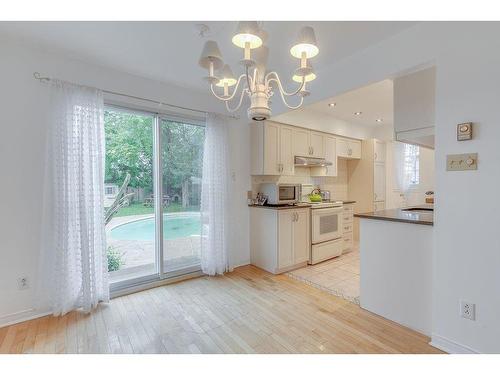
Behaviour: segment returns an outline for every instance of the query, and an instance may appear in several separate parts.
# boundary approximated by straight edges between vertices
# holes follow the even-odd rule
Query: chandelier
[[[277,72],[266,72],[268,48],[262,44],[266,35],[264,31],[260,29],[256,21],[244,21],[238,23],[236,34],[232,38],[233,44],[244,50],[243,58],[240,62],[245,72],[236,79],[229,65],[224,64],[221,53],[216,42],[212,40],[206,41],[199,62],[200,67],[208,70],[208,76],[204,78],[209,82],[212,94],[218,99],[225,102],[226,107],[229,112],[235,112],[241,107],[245,94],[250,98],[250,106],[247,112],[250,119],[257,121],[262,121],[267,119],[271,116],[270,99],[274,94],[273,87],[279,91],[282,100],[289,109],[298,109],[303,103],[304,97],[310,94],[306,87],[306,83],[315,79],[316,77],[309,59],[317,55],[319,51],[313,27],[304,27],[300,30],[296,44],[290,50],[291,55],[300,60],[300,66],[295,70],[292,80],[300,85],[295,91],[288,92],[284,89]],[[300,100],[297,105],[290,105],[285,97],[298,96]],[[236,96],[241,84],[241,92],[234,108],[230,104]],[[252,59],[252,49],[254,55]]]

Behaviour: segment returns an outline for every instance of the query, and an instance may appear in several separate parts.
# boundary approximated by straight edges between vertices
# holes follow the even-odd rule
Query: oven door
[[[320,208],[311,210],[312,216],[312,243],[315,244],[336,239],[342,237],[342,219],[343,207],[335,207],[333,208]]]

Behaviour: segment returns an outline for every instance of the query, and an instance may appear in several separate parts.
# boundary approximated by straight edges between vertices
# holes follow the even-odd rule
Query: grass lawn
[[[126,207],[121,208],[115,215],[115,217],[119,217],[135,215],[152,214],[154,213],[154,208],[145,206],[141,203],[133,203]],[[164,213],[172,212],[191,211],[199,211],[199,206],[192,206],[184,208],[182,206],[180,203],[174,202],[176,203],[171,203],[168,207],[164,207]]]

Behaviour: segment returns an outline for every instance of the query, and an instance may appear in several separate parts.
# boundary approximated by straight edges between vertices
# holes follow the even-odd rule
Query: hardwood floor
[[[0,329],[0,353],[442,353],[429,345],[427,337],[368,312],[356,305],[292,279],[285,275],[273,275],[252,266],[243,266],[223,277],[212,278],[206,277],[181,282],[114,299],[107,305],[102,305],[91,314],[73,312],[61,317],[45,317],[6,327]]]

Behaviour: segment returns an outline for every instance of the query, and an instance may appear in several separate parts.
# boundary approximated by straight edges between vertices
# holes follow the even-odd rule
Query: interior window
[[[420,180],[419,169],[419,165],[420,147],[415,145],[405,144],[404,147],[404,160],[405,172],[410,178],[410,185],[418,185]]]

